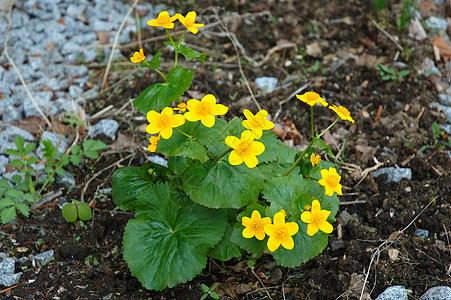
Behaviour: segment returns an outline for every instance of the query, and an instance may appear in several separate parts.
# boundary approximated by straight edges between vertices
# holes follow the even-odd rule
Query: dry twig
[[[101,90],[104,88],[108,75],[111,65],[115,50],[116,50],[118,42],[119,36],[125,24],[125,23],[129,16],[136,6],[138,4],[139,0],[135,0],[132,6],[125,16],[116,34],[113,44],[110,54],[105,72],[100,89]]]
[[[386,31],[376,22],[373,19],[372,22],[376,27],[379,30],[394,43],[399,50],[402,51],[404,50],[400,43],[392,36]]]

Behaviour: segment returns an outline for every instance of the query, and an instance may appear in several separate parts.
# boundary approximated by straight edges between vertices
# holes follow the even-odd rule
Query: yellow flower
[[[318,93],[314,92],[307,92],[302,95],[296,95],[297,98],[302,101],[311,106],[313,106],[317,103],[319,103],[323,105],[323,106],[327,106],[328,105],[323,98],[320,97]]]
[[[198,29],[196,28],[202,27],[205,25],[203,24],[196,24],[195,22],[196,12],[192,11],[189,11],[185,17],[184,17],[180,14],[178,14],[178,18],[181,23],[190,31],[194,34],[196,34],[198,33]]]
[[[324,186],[326,190],[325,189],[325,194],[329,196],[332,196],[335,191],[338,195],[342,195],[342,187],[340,183],[339,183],[341,179],[341,176],[337,173],[335,168],[330,167],[329,170],[323,169],[322,168],[321,173],[322,179],[318,181],[318,183]]]
[[[312,153],[311,157],[310,158],[311,163],[313,167],[321,161],[321,157],[319,155],[315,155],[315,153]]]
[[[150,152],[155,152],[157,147],[158,141],[160,140],[160,136],[151,136],[149,139],[149,140],[151,144],[152,145],[148,146],[147,150]]]
[[[150,26],[155,27],[160,27],[160,26],[168,29],[172,29],[175,27],[174,26],[173,22],[178,19],[178,14],[172,17],[170,17],[168,12],[166,11],[162,11],[164,12],[159,13],[158,17],[159,18],[150,20],[146,23]]]
[[[267,244],[269,250],[272,252],[276,251],[281,244],[285,248],[289,250],[294,249],[294,242],[292,236],[298,232],[299,228],[298,224],[295,222],[291,222],[285,223],[285,217],[283,212],[279,212],[274,215],[274,224],[270,224],[265,226],[264,231],[269,237]]]
[[[187,104],[185,103],[180,103],[179,105],[178,103],[178,108],[174,109],[177,110],[179,110],[183,112],[186,111],[187,107]]]
[[[343,120],[347,120],[353,123],[354,123],[354,121],[350,115],[350,114],[349,110],[342,106],[331,105],[329,108],[335,112],[336,112],[339,117]]]
[[[173,133],[173,128],[183,125],[185,122],[185,117],[180,114],[173,115],[173,108],[167,107],[162,110],[161,114],[153,110],[149,111],[147,114],[147,119],[150,124],[146,126],[146,132],[150,134],[155,134],[160,133],[161,137],[165,139],[169,139]]]
[[[221,104],[216,104],[216,100],[215,96],[211,94],[207,94],[200,100],[192,99],[187,102],[187,109],[189,110],[185,115],[186,119],[191,122],[194,122],[200,120],[204,126],[211,128],[215,123],[215,115],[223,115],[227,113],[228,109],[227,107]]]
[[[312,203],[311,211],[304,211],[301,215],[301,220],[307,224],[307,235],[312,236],[320,230],[326,233],[331,233],[333,230],[333,226],[329,223],[327,221],[328,216],[330,215],[331,211],[325,210],[321,210],[321,206],[319,201],[315,199]]]
[[[268,112],[265,110],[261,110],[254,116],[248,109],[244,109],[243,113],[247,119],[242,121],[242,125],[247,129],[251,129],[253,134],[256,139],[257,139],[261,138],[263,129],[264,130],[268,130],[273,128],[274,127],[274,123],[266,119],[268,116]]]
[[[239,165],[244,162],[248,168],[253,168],[258,164],[258,160],[256,157],[264,152],[265,148],[264,144],[260,142],[254,140],[254,136],[250,130],[244,130],[241,135],[241,139],[234,136],[230,136],[226,137],[225,142],[228,146],[234,149],[230,154],[228,160],[231,165]]]
[[[130,58],[131,62],[136,63],[140,63],[145,60],[145,55],[144,57],[143,49],[139,49],[141,50],[139,52],[135,52],[133,56]]]
[[[265,234],[264,227],[269,224],[271,224],[271,219],[268,217],[261,218],[261,217],[260,213],[256,210],[255,209],[252,213],[251,218],[247,217],[243,217],[242,220],[242,225],[246,227],[242,232],[243,237],[246,238],[251,238],[255,236],[258,240],[262,240],[265,238]]]

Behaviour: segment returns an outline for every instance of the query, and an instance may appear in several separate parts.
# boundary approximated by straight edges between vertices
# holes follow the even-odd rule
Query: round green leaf
[[[75,222],[77,219],[77,210],[74,204],[72,203],[67,203],[63,206],[62,210],[62,214],[64,218],[67,222]]]
[[[159,111],[168,106],[174,101],[180,98],[183,94],[190,86],[194,77],[194,73],[188,69],[180,66],[178,66],[171,70],[167,77],[165,82],[153,84],[147,88],[134,100],[133,104],[137,110],[144,114],[151,110]]]
[[[258,168],[249,168],[243,164],[238,166],[231,166],[225,158],[219,161],[209,161],[205,163],[195,162],[193,166],[183,175],[183,182],[186,193],[190,196],[193,201],[211,208],[240,208],[252,202],[256,202],[263,185],[264,177]]]
[[[208,249],[216,245],[221,239],[224,233],[227,221],[226,213],[221,210],[213,210],[199,205],[189,200],[167,183],[149,186],[138,195],[137,216],[139,213],[140,219],[130,220],[125,229],[123,242],[124,246],[124,258],[128,265],[132,274],[138,278],[145,288],[155,290],[162,290],[167,287],[172,287],[179,283],[185,282],[193,278],[206,266]]]
[[[136,167],[122,167],[114,172],[112,179],[112,189],[111,193],[115,203],[117,205],[123,210],[135,210],[135,206],[136,196],[146,187],[152,184],[151,182],[147,181],[140,176],[139,176],[138,172],[140,168]]]
[[[90,207],[86,203],[82,203],[77,206],[78,214],[79,218],[84,221],[90,220],[92,212]]]

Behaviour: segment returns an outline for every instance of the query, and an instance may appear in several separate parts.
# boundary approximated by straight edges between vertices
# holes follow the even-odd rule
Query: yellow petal
[[[335,191],[328,186],[325,186],[326,190],[325,191],[325,195],[330,196],[332,196],[334,192]]]
[[[265,217],[261,219],[261,223],[263,226],[264,227],[267,225],[271,224],[272,220],[271,222],[271,218],[267,217]]]
[[[264,225],[264,229],[265,233],[269,236],[271,236],[275,235],[275,226],[273,224],[269,224],[265,226]]]
[[[274,216],[274,225],[277,226],[285,224],[285,217],[283,213],[281,212],[277,212]]]
[[[149,111],[146,115],[147,121],[150,123],[160,116],[161,115],[157,112],[153,110]]]
[[[250,121],[248,120],[243,120],[242,123],[243,127],[245,127],[247,129],[252,129],[252,125]]]
[[[210,128],[214,126],[215,122],[215,117],[212,115],[205,115],[207,116],[203,116],[201,119],[202,124],[206,127]]]
[[[268,112],[265,110],[261,110],[254,116],[263,120],[267,120],[266,119],[268,116]]]
[[[239,164],[243,163],[243,159],[234,149],[230,154],[228,160],[231,165],[241,165]]]
[[[258,230],[260,231],[255,232],[255,237],[259,240],[263,240],[265,237],[266,236],[264,231],[262,230]]]
[[[331,211],[325,210],[321,210],[320,213],[321,214],[323,219],[326,220],[327,220],[328,217],[331,213]]]
[[[321,206],[319,201],[315,199],[316,200],[313,200],[312,204],[311,213],[314,215],[318,214],[321,210]]]
[[[154,124],[150,124],[146,126],[146,132],[150,134],[155,134],[159,132],[160,130],[161,129]]]
[[[307,225],[307,234],[310,236],[312,236],[317,233],[319,229],[318,230],[318,226],[314,223],[311,223]]]
[[[269,130],[273,128],[274,128],[275,124],[274,126],[274,123],[268,120],[265,120],[263,124],[263,128],[261,129],[265,130]]]
[[[240,139],[234,136],[230,136],[226,137],[225,141],[226,145],[234,149],[236,148],[236,144],[238,143]]]
[[[243,157],[243,159],[245,163],[248,168],[253,168],[258,164],[258,160],[255,155],[247,155]]]
[[[170,126],[173,127],[177,127],[183,125],[185,122],[185,116],[180,114],[176,114],[171,117]]]
[[[299,229],[299,225],[295,222],[289,222],[285,224],[287,225],[286,226],[288,230],[288,234],[291,236],[295,235],[298,231]]]
[[[172,136],[173,132],[173,131],[172,127],[165,127],[167,128],[162,128],[160,132],[162,138],[167,139],[168,139]]]
[[[253,222],[251,218],[245,216],[243,217],[242,218],[242,225],[246,227],[251,226],[251,225]]]
[[[153,27],[157,27],[161,26],[158,21],[157,19],[151,19],[153,20],[149,20],[147,23],[148,25]]]
[[[261,128],[253,128],[252,131],[253,135],[255,139],[259,139],[263,136],[262,135],[263,132]],[[262,153],[264,152],[261,152],[260,154]],[[244,124],[243,126],[245,127]],[[255,154],[258,155],[259,155],[259,154]],[[264,149],[262,150],[264,151]]]
[[[312,223],[313,221],[313,216],[311,212],[309,211],[304,211],[301,215],[301,220],[305,223]]]
[[[258,141],[254,141],[251,145],[252,149],[252,154],[254,154],[256,156],[260,155],[265,151],[265,147],[264,144]]]
[[[248,139],[253,141],[254,140],[252,132],[249,130],[244,130],[241,134],[241,140],[245,139],[248,140]]]
[[[197,34],[198,33],[198,29],[195,27],[191,26],[186,28],[188,29],[188,30],[194,34]]]
[[[333,230],[333,226],[329,223],[326,221],[324,221],[319,224],[318,223],[318,228],[322,231],[326,233],[331,233]]]
[[[253,119],[254,117],[254,116],[248,109],[244,109],[243,112],[244,116],[249,120]]]
[[[206,95],[202,98],[202,102],[205,102],[213,105],[216,104],[216,97],[212,94],[208,94]]]
[[[254,220],[259,220],[261,219],[261,215],[258,210],[254,210],[251,215],[251,218]]]
[[[275,237],[271,236],[270,236],[268,240],[267,244],[269,251],[273,252],[277,250],[280,245],[280,243]]]
[[[286,239],[282,242],[282,246],[287,249],[290,250],[294,248],[294,243],[293,238],[290,237]]]
[[[187,109],[190,110],[197,110],[198,106],[200,105],[200,101],[196,99],[192,99],[188,101],[187,102]]]
[[[342,188],[341,184],[338,184],[335,190],[335,191],[338,195],[342,195]]]
[[[250,227],[246,227],[242,232],[243,237],[246,238],[252,238],[254,236],[254,232]]]
[[[215,115],[225,115],[227,112],[228,111],[228,107],[224,105],[220,104],[215,104],[212,109],[212,114]]]

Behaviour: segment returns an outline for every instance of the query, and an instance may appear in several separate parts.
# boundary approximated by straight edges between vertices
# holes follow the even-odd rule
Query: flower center
[[[323,220],[323,219],[321,214],[317,214],[313,215],[313,223],[317,225],[321,223]]]
[[[158,126],[161,128],[166,128],[170,126],[170,116],[165,115],[161,115],[159,120],[158,122]]]
[[[254,232],[257,232],[261,230],[262,229],[259,223],[260,222],[254,222],[251,226],[251,227]]]
[[[236,149],[240,156],[245,156],[249,149],[252,144],[253,140],[249,139],[241,140],[237,148]]]
[[[209,103],[201,102],[199,106],[198,111],[199,114],[204,116],[212,114],[211,113],[211,104]]]
[[[339,181],[338,177],[334,175],[330,175],[332,176],[327,177],[327,179],[325,179],[327,183],[327,185],[333,189],[337,186],[337,184]]]
[[[162,15],[158,17],[158,23],[161,24],[166,24],[170,22],[170,18],[169,15]]]
[[[289,235],[288,236],[288,232],[285,227],[279,227],[278,229],[277,227],[276,236],[275,234],[276,239],[280,241],[284,241]]]
[[[250,121],[251,125],[256,128],[262,128],[263,126],[263,120],[259,118],[255,117],[251,120]]]

